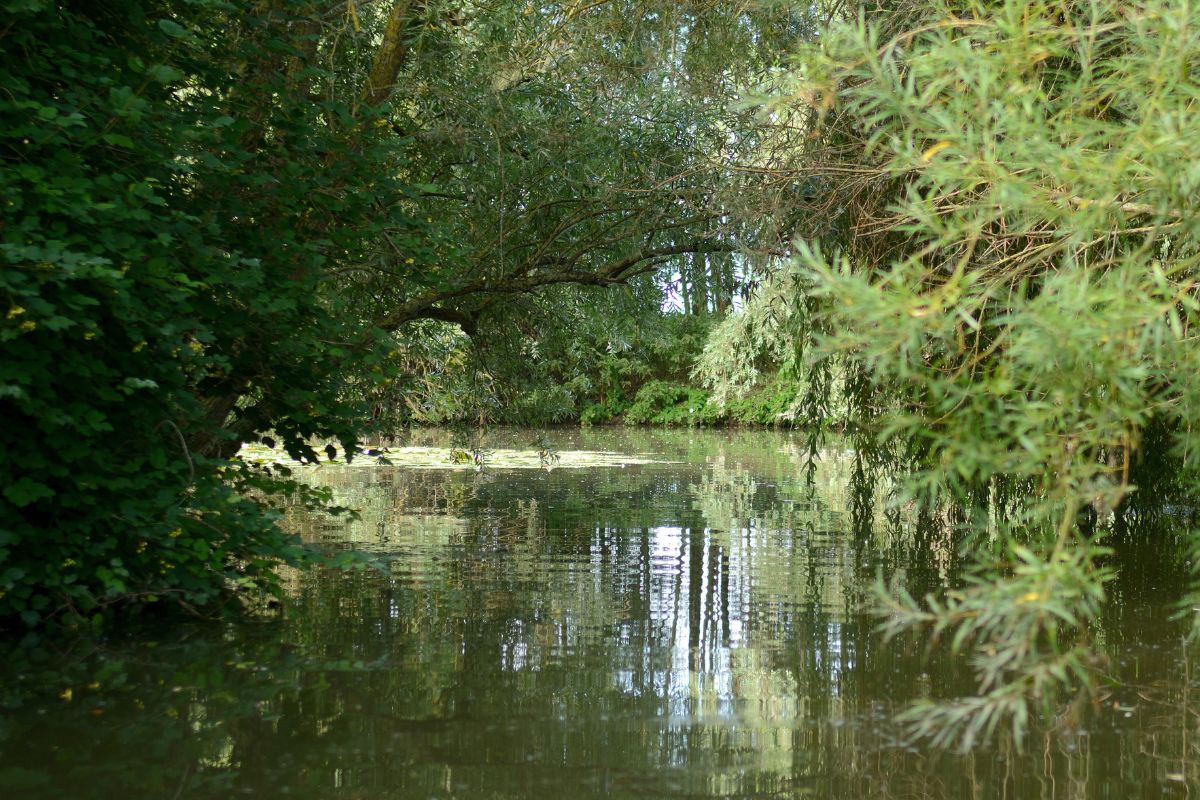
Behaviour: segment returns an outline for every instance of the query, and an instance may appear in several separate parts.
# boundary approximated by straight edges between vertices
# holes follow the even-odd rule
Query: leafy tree
[[[815,407],[827,400],[833,374],[839,376],[862,449],[911,469],[899,497],[929,508],[948,503],[964,540],[978,555],[978,574],[945,598],[892,597],[887,625],[894,633],[927,626],[972,660],[981,690],[979,697],[920,708],[913,718],[918,731],[966,746],[1006,724],[1020,737],[1036,710],[1053,710],[1065,687],[1094,686],[1096,662],[1088,638],[1089,623],[1101,612],[1110,571],[1098,565],[1105,548],[1087,535],[1115,510],[1119,518],[1139,497],[1160,498],[1149,447],[1171,452],[1184,492],[1196,492],[1194,424],[1200,387],[1192,333],[1200,308],[1196,292],[1198,136],[1193,75],[1200,48],[1200,11],[1192,4],[1152,0],[1134,6],[1112,0],[983,3],[970,0],[931,0],[847,18],[798,59],[789,89],[771,102],[808,118],[814,138],[787,174],[825,186],[807,204],[832,218],[809,227],[796,268],[800,291],[792,336],[806,347]]]
[[[395,130],[413,138],[411,173],[424,189],[415,215],[444,223],[437,265],[418,281],[397,281],[392,277],[409,254],[385,249],[360,274],[364,296],[378,307],[380,324],[410,344],[407,324],[418,319],[437,319],[463,330],[469,382],[494,385],[498,394],[488,416],[519,408],[523,419],[535,386],[545,399],[542,416],[552,418],[578,413],[578,397],[603,381],[602,363],[638,339],[638,329],[659,328],[670,274],[686,274],[689,288],[703,272],[704,291],[688,290],[690,310],[726,310],[736,289],[734,263],[752,253],[779,250],[779,231],[762,226],[762,200],[782,191],[758,171],[735,168],[761,150],[758,111],[733,104],[736,94],[775,66],[784,47],[813,28],[812,19],[772,3],[743,2],[723,4],[614,1],[597,3],[430,4],[410,34],[408,55],[401,73],[406,90],[392,117]]]
[[[376,239],[375,211],[403,200],[399,149],[371,134],[378,113],[326,98],[314,103],[306,90],[327,76],[310,63],[314,44],[300,4],[264,3],[249,12],[231,4],[205,0],[189,3],[83,4],[7,1],[0,72],[0,139],[3,143],[0,302],[4,307],[0,395],[5,424],[0,432],[0,618],[34,624],[51,617],[76,618],[120,601],[173,599],[192,607],[216,605],[231,589],[274,588],[276,564],[301,560],[305,551],[241,490],[281,488],[268,477],[224,459],[242,440],[272,431],[294,457],[317,460],[308,443],[313,437],[336,438],[352,452],[361,415],[343,392],[348,380],[385,365],[378,337],[330,286],[339,265],[358,260]],[[421,224],[406,220],[409,237],[420,237]]]
[[[663,294],[651,273],[679,257],[773,246],[771,237],[743,223],[746,191],[760,179],[731,171],[731,151],[753,143],[747,112],[724,113],[732,86],[771,66],[776,42],[800,34],[809,21],[771,4],[584,3],[352,2],[265,0],[249,5],[210,0],[93,3],[6,0],[0,36],[0,197],[1,411],[7,424],[0,433],[0,619],[34,625],[51,618],[76,620],[116,604],[169,598],[195,608],[219,605],[235,589],[272,589],[275,566],[307,557],[253,496],[299,488],[231,459],[243,441],[277,442],[296,459],[315,461],[314,440],[334,440],[352,457],[378,386],[404,387],[428,368],[423,356],[473,359],[476,388],[514,375],[545,380],[542,407],[561,407],[575,398],[559,389],[625,337],[612,311],[658,312]],[[464,349],[438,325],[455,325],[477,345]],[[762,55],[727,68],[731,47]],[[578,341],[581,320],[595,342]],[[625,283],[629,294],[600,293]]]
[[[777,249],[778,230],[764,234],[755,198],[779,193],[756,172],[736,170],[737,152],[758,151],[756,110],[731,105],[735,92],[777,63],[784,44],[811,30],[812,20],[772,3],[684,4],[643,1],[590,3],[356,3],[354,29],[340,4],[322,5],[316,12],[325,42],[385,40],[375,64],[389,52],[397,86],[384,134],[402,137],[408,158],[405,176],[421,190],[405,210],[434,228],[419,244],[384,236],[375,252],[346,271],[341,290],[400,344],[411,371],[372,397],[382,423],[399,419],[561,419],[578,415],[582,398],[597,398],[610,359],[637,347],[647,329],[655,340],[671,332],[662,314],[671,274],[707,274],[704,297],[691,306],[725,310],[738,286],[732,266],[748,252]],[[323,49],[318,57],[338,60],[335,70],[367,69],[346,63],[345,47]],[[456,342],[448,351],[433,347],[430,363],[418,358],[430,341]],[[430,266],[415,272],[410,261]]]

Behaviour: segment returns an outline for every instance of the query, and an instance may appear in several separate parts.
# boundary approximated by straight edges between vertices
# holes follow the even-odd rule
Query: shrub
[[[632,424],[678,425],[698,425],[702,423],[708,402],[708,393],[700,389],[655,380],[647,383],[640,389],[624,415],[625,422]]]
[[[0,308],[0,625],[72,619],[131,602],[171,600],[195,609],[215,607],[240,590],[277,588],[275,566],[307,557],[297,540],[282,533],[251,493],[290,487],[227,456],[241,441],[273,433],[294,457],[316,460],[306,440],[330,436],[352,451],[361,409],[340,399],[346,381],[384,370],[386,350],[330,286],[330,262],[359,256],[372,241],[365,211],[395,196],[393,154],[359,135],[362,128],[335,104],[315,105],[301,89],[303,71],[272,68],[304,54],[282,5],[267,19],[216,0],[103,4],[6,0],[0,46]]]

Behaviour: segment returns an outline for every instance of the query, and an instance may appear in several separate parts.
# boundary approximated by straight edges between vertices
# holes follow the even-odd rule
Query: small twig
[[[178,426],[171,419],[164,419],[156,426],[156,430],[160,428],[165,424],[170,426],[175,432],[177,436],[182,450],[187,462],[189,469],[189,485],[195,482],[195,466],[184,436]]]
[[[185,768],[183,774],[180,779],[177,789],[173,797],[176,800],[182,796],[192,769],[192,764],[188,763]]]

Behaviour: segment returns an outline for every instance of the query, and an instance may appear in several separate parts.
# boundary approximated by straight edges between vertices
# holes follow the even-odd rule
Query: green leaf
[[[152,80],[164,84],[168,84],[179,80],[184,77],[184,73],[176,68],[161,64],[156,64],[147,69],[145,74]]]
[[[186,29],[172,20],[164,18],[158,21],[158,28],[167,35],[173,38],[179,38],[185,36],[187,33]]]
[[[159,384],[155,381],[151,379],[132,377],[127,377],[122,382],[121,387],[127,394],[140,389],[155,389],[159,388]]]
[[[113,146],[131,149],[135,147],[135,143],[126,135],[114,133],[107,133],[101,136],[102,141]]]
[[[38,500],[53,497],[56,493],[45,485],[28,478],[22,478],[4,489],[3,495],[17,507],[24,507]]]

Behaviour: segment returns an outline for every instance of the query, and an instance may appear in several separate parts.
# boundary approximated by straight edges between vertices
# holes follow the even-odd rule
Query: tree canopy
[[[757,145],[747,122],[753,112],[730,104],[735,89],[775,63],[782,45],[811,30],[811,19],[768,4],[365,2],[335,3],[297,0],[91,3],[8,0],[0,72],[3,153],[0,292],[5,303],[0,393],[6,425],[0,435],[0,617],[33,625],[47,619],[78,620],[114,604],[172,599],[196,609],[222,602],[232,588],[272,588],[275,564],[305,558],[303,549],[276,528],[261,493],[299,487],[230,458],[244,441],[276,442],[297,460],[316,461],[315,441],[333,441],[328,453],[353,457],[375,400],[411,393],[413,380],[441,356],[472,360],[476,394],[508,372],[541,379],[550,407],[565,375],[630,335],[629,317],[659,311],[664,292],[652,273],[673,260],[706,286],[703,297],[727,306],[734,286],[728,257],[779,247],[747,218],[746,191],[771,191],[751,174],[734,179],[735,154]]]

